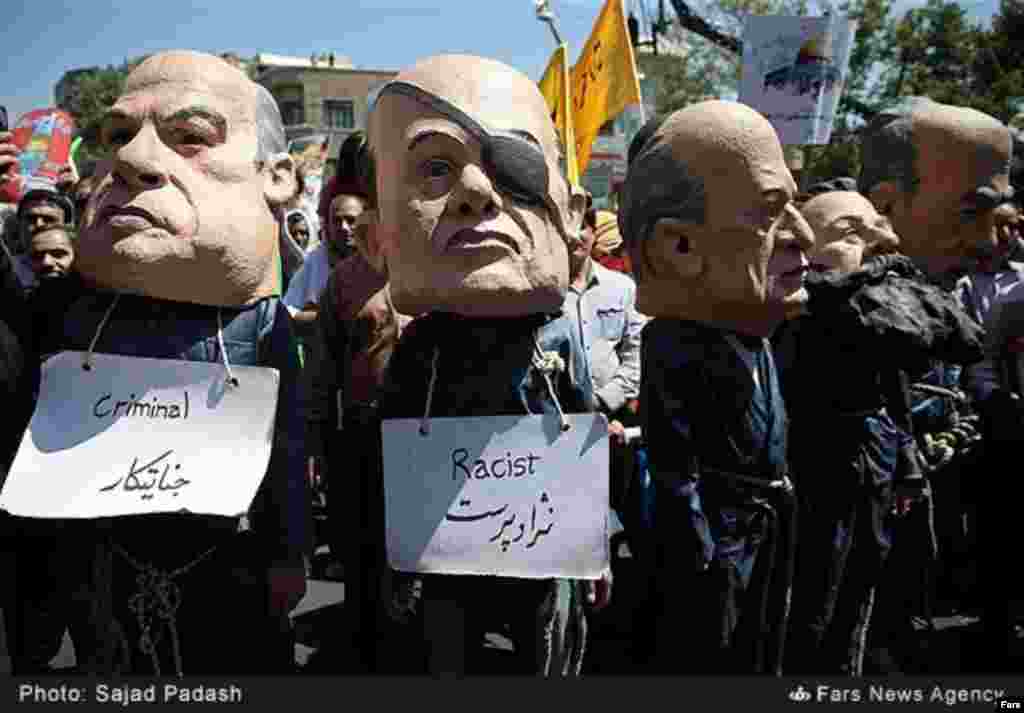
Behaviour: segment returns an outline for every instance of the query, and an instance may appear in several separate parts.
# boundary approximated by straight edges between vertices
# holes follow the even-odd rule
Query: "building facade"
[[[328,140],[327,160],[333,162],[343,141],[355,130],[364,130],[369,97],[374,90],[396,75],[396,71],[364,69],[355,68],[347,58],[324,55],[307,58],[298,58],[261,54],[256,57],[255,80],[266,87],[277,100],[290,144],[301,148],[303,143],[323,143],[324,139]]]

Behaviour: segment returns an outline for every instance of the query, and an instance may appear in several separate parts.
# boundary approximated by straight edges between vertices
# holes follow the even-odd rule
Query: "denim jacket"
[[[380,401],[382,418],[423,417],[434,349],[438,348],[437,381],[431,404],[431,415],[464,417],[530,414],[553,414],[558,411],[542,380],[536,378],[532,365],[535,352],[534,334],[544,352],[557,352],[567,367],[552,382],[563,413],[585,413],[593,411],[593,388],[589,368],[578,335],[568,316],[533,315],[514,318],[466,318],[446,313],[430,313],[411,322],[394,353],[388,367]]]
[[[250,510],[251,527],[270,561],[294,561],[311,550],[311,500],[304,472],[304,424],[298,401],[299,365],[289,314],[277,298],[265,298],[250,306],[239,308],[220,308],[225,349],[231,364],[263,366],[278,369],[280,376],[273,445],[268,469]],[[218,337],[218,307],[158,300],[142,296],[122,295],[104,324],[95,345],[95,352],[141,357],[217,363],[222,360]],[[88,291],[72,302],[56,332],[61,342],[49,345],[49,350],[87,350],[114,298],[111,294]],[[148,515],[143,518],[118,518],[117,531],[137,535],[153,526],[156,519],[174,521],[177,529],[187,528],[186,538],[199,545],[205,531],[225,534],[238,528],[238,522],[230,518],[190,516],[191,527],[176,515]],[[160,551],[160,545],[147,542],[146,546]],[[164,555],[175,558],[179,554],[166,551]]]
[[[512,318],[468,318],[449,313],[433,312],[413,320],[405,330],[389,362],[379,399],[381,419],[424,417],[434,353],[437,357],[437,376],[431,401],[431,417],[472,417],[556,414],[559,407],[566,414],[594,412],[592,379],[577,332],[567,314],[555,315],[538,314]],[[437,575],[424,588],[424,596],[441,599],[486,601],[496,585],[511,593],[505,596],[523,606],[546,580],[535,580],[445,575]],[[536,347],[535,338],[543,352],[556,352],[567,367],[550,380],[558,400],[557,407],[545,383],[532,367]]]

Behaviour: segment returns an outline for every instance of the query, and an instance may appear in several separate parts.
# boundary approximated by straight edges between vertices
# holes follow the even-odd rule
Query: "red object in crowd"
[[[621,272],[628,275],[632,275],[631,262],[627,253],[621,256],[608,255],[597,258],[597,261],[603,266],[608,269]]]
[[[1014,337],[1007,340],[1007,352],[1018,354],[1024,353],[1024,337]]]
[[[360,196],[366,198],[365,191],[356,183],[352,181],[348,181],[340,183],[337,176],[334,176],[322,187],[319,200],[318,213],[323,224],[329,223],[328,214],[331,203],[336,196],[344,194]]]
[[[16,203],[29,190],[37,188],[52,188],[57,185],[62,171],[68,164],[71,144],[75,128],[74,120],[68,113],[54,108],[47,108],[32,111],[20,117],[12,131],[12,142],[20,151],[17,170],[24,179],[3,182],[0,186],[0,202]]]

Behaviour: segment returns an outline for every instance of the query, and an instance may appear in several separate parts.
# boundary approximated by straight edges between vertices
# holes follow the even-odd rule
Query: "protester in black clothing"
[[[887,222],[860,193],[840,189],[845,184],[833,181],[823,191],[814,187],[802,211],[817,235],[810,257],[815,275],[808,279],[809,314],[785,324],[774,337],[785,399],[791,418],[791,463],[801,504],[801,526],[786,671],[795,674],[860,674],[874,596],[893,540],[891,512],[896,506],[898,496],[920,492],[925,484],[912,434],[902,368],[921,369],[930,357],[945,355],[936,339],[934,350],[895,349],[894,330],[910,327],[905,336],[926,344],[931,337],[926,307],[942,307],[942,294],[932,288],[925,303],[906,279],[921,277],[906,258],[865,259],[865,254],[893,252],[899,241]],[[864,311],[864,321],[850,318],[855,301],[884,283],[898,299],[895,309]],[[885,319],[888,311],[908,307],[915,318],[898,325]],[[944,308],[952,309],[956,304],[947,297]]]
[[[32,409],[32,392],[30,354],[26,354],[26,343],[30,338],[30,322],[23,293],[10,266],[6,253],[0,251],[0,399],[5,405],[5,410],[8,415],[5,426],[0,431],[0,486],[5,478]]]
[[[793,487],[788,476],[786,414],[769,337],[788,312],[807,300],[802,284],[807,262],[803,251],[814,243],[810,229],[791,203],[796,190],[775,131],[762,116],[739,103],[707,101],[685,108],[667,118],[633,154],[618,220],[630,252],[637,282],[637,310],[653,317],[643,330],[640,407],[652,478],[656,482],[652,556],[657,588],[652,664],[659,673],[779,673],[788,609],[785,600],[791,577],[795,531]]]
[[[999,241],[994,212],[1013,197],[1011,170],[1013,140],[1008,127],[993,117],[973,109],[942,104],[923,97],[905,97],[882,109],[861,132],[862,170],[857,187],[872,201],[879,213],[889,218],[901,240],[901,251],[938,286],[950,291],[971,262],[989,253]],[[988,483],[1004,471],[1001,466],[990,473],[971,473],[971,481],[986,480],[986,486],[979,496],[978,536],[988,543],[981,546],[982,567],[988,572],[981,589],[1004,602],[1005,564],[1016,542],[1014,511],[1016,499],[1003,492],[1004,482]],[[962,480],[958,467],[953,466],[928,473],[935,499],[924,502],[920,519],[922,530],[933,529],[930,538],[935,541],[934,522],[962,523]],[[919,443],[925,438],[924,410],[933,411],[934,427],[945,429],[957,417],[950,407],[937,408],[952,402],[918,392],[915,410]],[[964,363],[948,360],[935,363],[921,381],[927,386],[957,390]],[[995,659],[1005,659],[1007,623],[1002,616],[987,616],[985,625],[994,638],[988,650]],[[901,619],[929,611],[910,611],[898,600],[904,597],[906,586],[894,582],[888,587],[893,610],[905,609]],[[908,557],[908,562],[935,559],[920,550]],[[979,402],[972,407],[984,413],[988,405]],[[1005,485],[1012,488],[1014,478],[1007,476]],[[947,553],[938,551],[940,563]],[[918,657],[910,651],[907,660]]]

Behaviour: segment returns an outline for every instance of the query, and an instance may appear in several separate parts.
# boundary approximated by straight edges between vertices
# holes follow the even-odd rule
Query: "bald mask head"
[[[991,116],[972,109],[941,104],[924,98],[911,97],[884,111],[867,126],[862,146],[864,169],[860,187],[881,214],[890,219],[901,240],[901,249],[926,271],[936,276],[965,265],[979,251],[986,252],[996,241],[993,210],[1012,196],[1009,180],[1011,141],[1009,129]]]
[[[400,312],[414,314],[438,309],[473,316],[504,316],[555,311],[561,306],[568,284],[568,242],[577,240],[584,202],[582,191],[571,191],[561,172],[559,143],[545,102],[534,82],[505,64],[469,55],[442,55],[427,59],[404,71],[380,93],[370,119],[370,140],[376,174],[378,234],[386,253],[394,304]]]
[[[807,300],[801,283],[807,266],[803,253],[813,242],[810,230],[791,202],[797,189],[786,163],[778,137],[769,122],[753,109],[735,102],[709,101],[696,104],[672,114],[643,145],[630,166],[619,216],[620,229],[629,247],[638,284],[638,309],[645,314],[694,320],[754,335],[767,335],[794,304]]]
[[[100,287],[163,299],[221,306],[241,306],[280,292],[276,263],[281,207],[295,192],[294,164],[284,151],[284,132],[276,105],[264,89],[218,57],[186,50],[155,54],[133,70],[103,126],[101,137],[114,156],[99,176],[86,206],[78,242],[77,268],[86,281]]]
[[[886,218],[878,214],[873,205],[859,193],[852,191],[832,191],[817,195],[802,205],[801,212],[814,233],[816,243],[809,253],[812,270],[819,271],[837,270],[844,274],[857,270],[866,257],[894,252],[899,244],[899,240]]]

